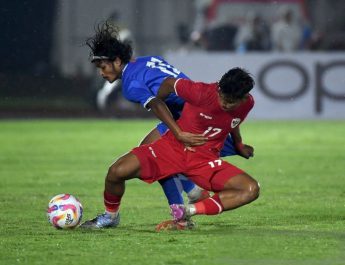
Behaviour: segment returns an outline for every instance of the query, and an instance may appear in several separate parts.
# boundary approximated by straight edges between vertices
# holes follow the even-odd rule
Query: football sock
[[[176,176],[175,176],[168,178],[159,180],[159,184],[160,183],[162,187],[169,204],[169,205],[176,204],[184,204],[183,198],[181,192],[182,194],[182,186],[179,180]]]
[[[196,185],[186,177],[184,175],[180,174],[178,174],[178,177],[182,185],[183,189],[187,194],[192,191],[195,187]]]
[[[213,194],[215,195],[211,197],[199,202],[198,202],[192,205],[195,206],[190,208],[192,209],[189,209],[191,215],[197,214],[214,215],[220,214],[223,210],[224,208],[222,204],[218,194]]]
[[[187,195],[190,201],[197,201],[200,197],[202,193],[202,189],[196,185],[194,185],[194,188],[190,191],[189,191]]]
[[[116,214],[119,208],[122,196],[118,196],[111,194],[108,192],[104,191],[104,199],[105,211],[110,214]]]

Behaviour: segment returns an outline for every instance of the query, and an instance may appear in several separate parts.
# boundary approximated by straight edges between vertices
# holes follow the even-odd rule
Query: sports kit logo
[[[211,119],[209,120],[213,119],[213,117],[205,115],[204,113],[200,113],[200,116],[204,117],[206,119]]]
[[[73,221],[71,214],[70,215],[68,212],[67,217],[65,221],[65,225],[70,225]]]
[[[157,158],[157,157],[152,147],[150,145],[149,150],[150,150],[152,155],[156,158]]]
[[[231,122],[231,128],[235,128],[236,126],[240,124],[241,120],[240,118],[234,118]]]

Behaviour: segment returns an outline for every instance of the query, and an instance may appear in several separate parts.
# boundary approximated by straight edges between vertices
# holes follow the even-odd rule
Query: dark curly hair
[[[222,94],[228,98],[235,100],[237,100],[241,99],[253,88],[255,83],[253,79],[249,73],[245,70],[241,68],[232,68],[227,72],[223,75],[218,84],[219,86],[219,90]]]
[[[90,55],[91,61],[93,62],[97,60],[107,59],[108,60],[113,61],[117,58],[121,59],[122,63],[127,64],[130,60],[133,54],[133,50],[130,42],[121,42],[119,38],[119,29],[108,21],[96,25],[95,30],[95,35],[87,39],[85,43],[91,50]]]

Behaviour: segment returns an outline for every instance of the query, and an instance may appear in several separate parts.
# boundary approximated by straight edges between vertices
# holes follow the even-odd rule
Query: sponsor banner
[[[254,111],[250,115],[251,118],[268,119],[345,119],[345,53],[291,53],[287,54],[275,53],[251,53],[245,54],[192,52],[194,53],[169,53],[165,55],[166,60],[180,70],[184,72],[192,79],[198,81],[211,82],[218,81],[227,70],[233,67],[242,67],[248,70],[254,77],[256,84],[252,93],[256,102]]]

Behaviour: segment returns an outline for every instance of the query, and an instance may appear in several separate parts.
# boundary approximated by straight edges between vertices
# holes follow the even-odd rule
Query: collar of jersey
[[[128,65],[128,62],[123,69],[122,71],[122,75],[123,75]]]

